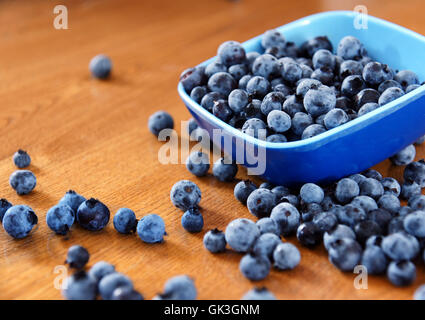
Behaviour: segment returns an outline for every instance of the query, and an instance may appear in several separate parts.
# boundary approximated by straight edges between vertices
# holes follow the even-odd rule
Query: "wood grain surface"
[[[205,231],[215,227],[223,229],[232,218],[252,216],[233,196],[233,183],[220,183],[212,177],[193,178],[182,165],[160,165],[157,154],[161,144],[147,129],[147,116],[159,109],[167,110],[175,117],[176,129],[180,131],[180,121],[188,119],[189,115],[175,90],[181,71],[214,55],[219,44],[228,39],[244,41],[269,29],[316,12],[339,9],[353,9],[357,1],[324,0],[320,1],[263,1],[245,0],[177,1],[71,0],[63,1],[69,11],[69,30],[56,30],[53,26],[53,7],[61,2],[34,0],[8,1],[2,0],[0,6],[0,195],[15,204],[27,204],[35,210],[40,222],[36,230],[24,240],[14,240],[0,229],[0,299],[61,299],[61,292],[54,287],[56,265],[63,265],[67,248],[75,243],[85,246],[91,253],[90,266],[101,259],[115,264],[117,270],[130,276],[138,289],[149,299],[162,290],[164,282],[171,276],[185,274],[194,276],[200,299],[238,299],[255,285],[242,276],[238,269],[240,255],[229,251],[223,254],[212,255],[203,248],[202,238]],[[418,280],[409,288],[395,288],[383,277],[369,277],[368,290],[356,290],[353,285],[355,275],[341,273],[331,266],[323,249],[308,250],[301,247],[302,259],[299,267],[289,272],[272,271],[269,277],[257,284],[267,286],[280,299],[411,299],[414,290],[425,281],[424,266],[418,267]],[[137,236],[117,234],[111,222],[102,232],[92,233],[75,226],[68,239],[53,234],[45,224],[45,212],[58,201],[68,189],[73,189],[85,196],[98,198],[109,206],[113,215],[119,207],[131,207],[140,217],[148,213],[157,213],[165,219],[168,235],[164,244],[150,245],[142,243]],[[176,181],[189,178],[196,182],[204,193],[201,203],[205,221],[204,232],[192,235],[184,231],[180,224],[181,211],[173,207],[169,199],[169,190]],[[364,1],[370,13],[425,34],[424,2],[420,0]],[[8,183],[9,176],[15,169],[11,157],[18,148],[26,149],[32,157],[31,170],[37,175],[37,188],[28,196],[17,196]],[[114,69],[110,81],[93,80],[88,71],[88,61],[97,53],[106,53],[112,58]],[[393,167],[386,161],[376,167],[386,176],[401,177],[402,168]],[[418,159],[425,156],[425,146],[417,147]],[[245,170],[240,169],[237,178],[245,178]]]

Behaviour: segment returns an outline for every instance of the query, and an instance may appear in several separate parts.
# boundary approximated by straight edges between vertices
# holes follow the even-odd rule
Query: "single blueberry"
[[[126,275],[116,272],[107,275],[103,277],[100,281],[98,286],[99,292],[103,300],[111,300],[114,291],[118,288],[127,288],[131,290],[133,289],[133,284],[131,280]]]
[[[168,113],[164,111],[157,111],[149,117],[148,123],[148,127],[151,132],[152,133],[156,136],[158,136],[162,130],[167,129],[173,129],[174,127],[174,121],[171,115]]]
[[[405,94],[403,90],[399,88],[395,87],[391,87],[391,88],[386,89],[381,95],[378,101],[379,105],[382,106],[391,102],[397,99]]]
[[[266,139],[267,142],[276,143],[282,143],[287,142],[287,138],[282,134],[271,134],[273,135],[269,135]]]
[[[49,228],[55,232],[56,234],[65,235],[67,234],[73,224],[75,220],[75,213],[72,208],[67,205],[59,203],[48,210],[46,216],[46,222]]]
[[[247,75],[249,71],[247,66],[245,65],[247,64],[237,64],[229,67],[228,70],[229,74],[231,74],[236,81],[239,81],[243,76]]]
[[[366,85],[363,80],[361,76],[357,75],[350,75],[352,76],[347,76],[343,81],[341,85],[341,93],[345,96],[352,98],[354,97],[360,92],[366,88]]]
[[[216,117],[225,122],[228,122],[232,117],[233,113],[228,104],[227,100],[220,99],[220,100],[214,102],[213,108],[212,112]]]
[[[209,78],[216,73],[221,72],[227,72],[227,68],[224,64],[219,61],[217,61],[210,63],[205,69],[205,75]]]
[[[334,69],[336,65],[336,60],[334,55],[328,50],[324,49],[320,49],[314,53],[313,58],[312,56],[312,61],[314,69],[317,69],[323,67],[328,67],[332,69]]]
[[[346,60],[341,63],[339,70],[339,74],[341,79],[343,79],[349,76],[356,75],[362,75],[363,67],[363,66],[360,62],[353,60]]]
[[[336,267],[342,271],[347,272],[352,272],[354,268],[358,265],[361,259],[362,255],[362,249],[358,242],[352,239],[346,238],[337,239],[331,243],[328,251],[329,255],[329,259],[332,264]]]
[[[212,171],[215,178],[220,181],[223,182],[228,182],[233,181],[237,173],[238,169],[238,168],[237,164],[233,161],[225,157],[219,159],[214,163]]]
[[[314,117],[320,116],[321,114],[325,114],[335,107],[336,103],[336,98],[335,94],[328,86],[322,86],[316,89],[312,88],[305,94],[304,101],[304,106],[308,113],[309,113]]]
[[[16,191],[18,195],[24,195],[28,194],[35,188],[36,184],[36,178],[32,171],[26,170],[17,170],[11,174],[10,179],[9,177],[9,182],[12,188]]]
[[[319,229],[315,223],[311,222],[305,222],[298,226],[298,228],[296,234],[298,241],[304,246],[309,247],[313,247],[320,243],[322,234],[320,229]]]
[[[289,235],[295,232],[300,224],[300,216],[299,212],[296,207],[289,203],[283,202],[274,207],[271,211],[270,218],[274,220],[278,226],[279,231],[280,235],[285,236]]]
[[[226,247],[226,241],[225,236],[223,232],[215,228],[209,231],[205,234],[203,239],[203,243],[206,249],[212,253],[215,253],[224,252]]]
[[[242,258],[240,262],[239,268],[242,274],[248,279],[253,281],[257,281],[262,280],[266,278],[270,272],[271,264],[268,258],[261,255],[256,255],[252,253],[248,253]]]
[[[403,175],[406,182],[410,182],[411,183],[416,182],[421,188],[425,188],[425,163],[424,159],[419,161],[410,163],[405,168],[404,173]]]
[[[230,222],[226,228],[225,233],[225,237],[226,241],[232,249],[238,252],[248,252],[252,247],[257,239],[260,235],[260,231],[254,222],[248,219],[243,218],[239,218],[234,220]]]
[[[300,190],[300,196],[303,201],[307,203],[320,203],[323,201],[324,197],[324,192],[322,188],[315,184],[311,183],[307,183],[302,186]]]
[[[410,182],[406,182],[402,184],[401,189],[400,197],[405,200],[409,200],[411,197],[416,196],[421,194],[421,187],[416,182],[408,183]]]
[[[354,230],[356,234],[356,238],[359,243],[361,244],[365,244],[365,243],[371,236],[375,236],[383,234],[382,233],[381,227],[375,221],[369,220],[364,220],[359,222],[354,226]]]
[[[410,260],[414,258],[418,255],[419,251],[419,242],[415,237],[403,232],[396,232],[385,237],[382,242],[382,248],[386,255],[393,260],[399,261],[404,260]]]
[[[347,36],[343,38],[342,38],[339,43],[337,49],[337,54],[345,60],[358,60],[367,55],[367,53],[362,43],[356,38],[352,36]]]
[[[253,289],[244,294],[244,296],[240,299],[243,300],[277,300],[273,293],[272,293],[267,289],[264,287],[259,288],[257,287]],[[424,292],[424,296],[425,298],[425,294]]]
[[[414,211],[406,216],[403,223],[404,225],[404,229],[410,234],[416,237],[421,238],[425,237],[425,211]]]
[[[184,211],[197,206],[201,199],[201,191],[197,185],[191,181],[187,180],[181,180],[174,184],[170,192],[170,198],[174,206]]]
[[[82,269],[86,265],[89,260],[90,256],[88,250],[83,247],[79,245],[73,245],[75,246],[71,246],[68,250],[66,259],[65,263],[69,264],[69,268]]]
[[[378,209],[378,206],[375,200],[372,198],[368,196],[361,195],[354,198],[351,203],[353,205],[356,207],[360,207],[367,213],[373,210]]]
[[[379,100],[380,94],[379,92],[371,88],[366,88],[357,93],[354,99],[355,101],[356,106],[356,110],[360,110],[361,107],[368,103],[372,103],[377,104]]]
[[[356,236],[354,232],[351,228],[347,226],[342,224],[338,224],[335,228],[331,230],[324,233],[323,240],[326,250],[330,250],[330,244],[339,239],[344,239],[346,238],[354,240],[356,239]]]
[[[387,65],[376,62],[369,62],[369,63],[365,65],[362,75],[364,80],[370,85],[375,87],[377,86],[384,81],[393,79],[393,74],[391,70]]]
[[[271,29],[273,30],[267,30],[262,36],[261,40],[261,44],[264,49],[271,47],[281,47],[285,45],[285,39],[283,35],[277,30],[275,29]]]
[[[38,222],[38,218],[34,212],[29,206],[23,205],[16,205],[10,207],[4,214],[2,223],[4,229],[8,234],[14,238],[19,239],[26,237]]]
[[[203,97],[201,101],[201,105],[202,107],[212,113],[215,102],[221,99],[224,99],[225,97],[224,95],[217,92],[209,92]]]
[[[13,156],[13,159],[14,163],[17,167],[21,169],[29,166],[31,162],[31,159],[27,152],[23,150],[19,149]]]
[[[139,220],[137,226],[137,232],[140,238],[143,242],[150,243],[159,243],[163,242],[163,238],[166,233],[165,228],[165,224],[163,220],[159,215],[153,214],[148,214]]]
[[[388,261],[383,251],[380,247],[375,245],[370,245],[372,246],[367,246],[362,255],[361,261],[361,265],[365,266],[368,273],[374,275],[383,274],[386,270],[388,265]]]
[[[248,197],[253,191],[257,189],[257,188],[254,183],[249,180],[243,180],[236,184],[234,190],[234,195],[237,200],[243,204],[246,205]]]
[[[257,227],[258,227],[261,234],[270,233],[272,233],[278,235],[280,234],[279,231],[277,223],[272,219],[269,217],[265,217],[260,219],[256,222]]]
[[[402,89],[402,87],[397,81],[393,80],[386,80],[380,84],[378,88],[378,92],[381,94],[387,90],[389,88],[396,87]]]
[[[291,270],[298,266],[301,260],[301,255],[297,247],[290,243],[286,242],[287,243],[281,243],[277,245],[273,253],[274,268],[275,267],[280,270]]]
[[[314,224],[322,233],[330,231],[334,229],[338,223],[338,220],[336,216],[333,212],[320,212],[314,216],[312,221]]]
[[[208,87],[210,91],[216,92],[223,95],[228,96],[232,90],[236,88],[236,81],[233,77],[233,76],[226,72],[219,72],[214,74],[209,78],[208,83]]]
[[[303,140],[316,136],[326,131],[326,129],[323,125],[317,124],[313,124],[309,126],[303,131],[301,138]]]
[[[366,103],[360,108],[358,112],[358,116],[361,116],[377,109],[378,107],[379,109],[379,104],[375,103]]]
[[[114,216],[113,221],[114,228],[120,233],[124,234],[128,234],[133,233],[136,231],[137,221],[135,213],[130,209],[126,208],[120,208]]]
[[[12,207],[12,204],[8,201],[6,199],[2,198],[1,200],[0,198],[0,224],[3,220],[4,215],[9,208]]]
[[[247,91],[249,95],[251,95],[256,98],[261,98],[261,99],[268,93],[270,86],[270,84],[268,80],[263,77],[259,76],[253,76],[248,82],[246,87],[246,91]]]
[[[264,98],[261,105],[261,111],[266,117],[271,111],[278,110],[282,110],[282,106],[285,100],[285,96],[280,92],[269,92]]]
[[[111,264],[107,262],[103,261],[99,261],[91,267],[88,273],[88,274],[98,282],[104,277],[109,274],[114,273],[115,273],[115,267]]]
[[[101,54],[98,55],[92,58],[89,64],[89,69],[93,76],[94,77],[100,79],[105,79],[109,77],[112,67],[112,63],[110,59],[110,58],[105,55]]]
[[[79,206],[86,200],[84,197],[72,190],[70,190],[65,193],[65,194],[61,199],[58,204],[68,205],[74,212],[75,214],[77,211]]]
[[[417,85],[419,84],[419,80],[417,75],[412,71],[408,70],[404,70],[400,71],[395,75],[394,80],[401,84],[402,88],[405,89],[411,85]]]
[[[311,116],[311,115],[308,114],[303,112],[298,112],[293,115],[291,126],[293,132],[297,135],[301,136],[305,129],[311,125],[313,124],[313,120]]]
[[[235,41],[226,41],[219,46],[217,53],[217,55],[222,63],[223,63],[227,66],[238,64],[245,62],[246,56],[245,50],[244,49],[240,43]]]
[[[273,56],[269,54],[263,54],[256,58],[252,66],[252,72],[254,76],[259,76],[263,77],[267,79],[274,75],[276,75],[279,69],[279,67],[278,60]]]
[[[396,179],[389,177],[385,177],[387,178],[382,179],[381,184],[383,185],[384,189],[384,194],[391,194],[397,197],[400,195],[401,191],[401,187],[399,183]]]
[[[190,277],[186,275],[180,275],[171,278],[165,283],[164,288],[164,295],[168,297],[169,300],[195,300],[197,296],[197,290],[194,283],[194,280]]]
[[[204,86],[198,86],[194,88],[193,88],[190,94],[191,99],[192,99],[198,103],[199,104],[200,104],[202,99],[207,93],[207,88]]]
[[[311,57],[315,54],[314,53],[321,49],[325,49],[330,51],[332,52],[333,51],[333,47],[331,42],[330,41],[327,36],[317,36],[319,37],[312,38],[305,42],[301,45],[301,50],[306,56]]]
[[[110,217],[110,212],[106,205],[94,198],[90,198],[90,199],[83,202],[79,207],[76,214],[77,221],[81,227],[90,231],[98,231],[104,228],[108,224]]]
[[[282,110],[288,114],[292,117],[294,117],[296,113],[301,112],[306,112],[306,111],[303,104],[303,100],[299,98],[295,95],[291,95],[286,99],[282,106]]]
[[[326,67],[322,67],[315,70],[314,70],[310,77],[313,79],[317,80],[324,84],[325,85],[331,85],[334,83],[335,79],[335,77],[334,70],[330,68]]]
[[[357,223],[361,221],[366,220],[367,216],[365,211],[360,206],[356,206],[352,204],[347,204],[336,211],[337,218],[340,223],[345,224],[351,227],[354,227]]]
[[[88,275],[85,271],[82,270],[75,273],[66,279],[63,288],[62,293],[64,297],[68,300],[95,300],[97,295],[97,283],[95,279]]]
[[[349,203],[351,201],[356,197],[359,195],[360,191],[359,184],[358,186],[357,182],[349,178],[345,178],[340,180],[337,184],[335,192],[335,196],[338,201],[343,204]]]
[[[393,285],[398,286],[407,286],[413,283],[416,278],[416,267],[412,262],[408,261],[394,261],[389,264],[387,271],[387,276],[389,280]]]
[[[184,229],[189,232],[192,233],[197,233],[201,231],[203,227],[204,223],[203,217],[198,208],[194,207],[196,208],[191,208],[186,211],[183,215],[181,219],[181,223]]]
[[[416,150],[415,146],[412,144],[403,149],[393,156],[390,159],[393,164],[400,166],[407,165],[412,162],[413,162],[416,155]]]
[[[189,171],[190,172],[196,176],[201,177],[206,175],[210,167],[209,159],[208,155],[200,151],[195,151],[190,154],[186,161],[186,167]]]
[[[384,195],[380,197],[377,203],[379,207],[386,210],[392,214],[395,215],[399,212],[401,206],[400,201],[395,195],[389,194],[384,194]]]
[[[293,84],[302,79],[303,75],[303,70],[299,64],[295,62],[285,62],[281,67],[281,75],[284,80],[288,82]]]
[[[265,234],[261,234],[254,244],[252,251],[256,255],[261,255],[268,258],[268,259],[272,259],[273,253],[273,252],[276,247],[281,241],[279,236],[273,233],[263,233]]]
[[[421,85],[415,84],[411,84],[413,85],[409,85],[405,90],[406,95],[407,94],[421,87]]]
[[[248,105],[249,101],[249,97],[246,91],[244,90],[238,89],[234,89],[229,95],[228,100],[228,104],[230,108],[231,108],[233,112],[238,113],[244,110],[247,105]]]
[[[360,189],[360,195],[365,195],[371,197],[375,199],[379,199],[384,193],[384,189],[381,183],[377,180],[373,178],[368,178],[360,183],[359,185]]]
[[[378,209],[370,211],[367,215],[368,220],[376,222],[383,232],[388,229],[388,225],[390,222],[392,218],[392,214],[386,210],[381,208]]]

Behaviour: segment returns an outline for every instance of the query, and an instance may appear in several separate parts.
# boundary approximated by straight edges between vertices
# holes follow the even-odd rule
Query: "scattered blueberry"
[[[186,161],[186,167],[189,171],[190,172],[196,176],[201,177],[206,175],[210,167],[209,159],[208,155],[200,151],[195,151],[190,154]]]
[[[248,197],[253,191],[257,189],[257,188],[253,182],[249,180],[243,180],[236,184],[234,190],[234,195],[237,200],[243,204],[246,205]]]
[[[291,270],[298,266],[301,260],[301,255],[297,247],[290,243],[281,243],[277,245],[273,253],[274,268],[275,267],[280,270]]]
[[[180,76],[180,81],[182,84],[186,92],[189,94],[195,87],[203,85],[205,82],[205,68],[201,67],[194,67],[196,68],[191,68],[184,70]]]
[[[198,208],[194,207],[187,210],[183,215],[181,219],[181,223],[182,225],[185,230],[191,233],[196,233],[201,232],[204,224],[203,217]]]
[[[48,210],[46,216],[46,222],[49,228],[55,232],[56,234],[65,235],[67,234],[73,224],[75,220],[75,212],[67,205],[59,203]]]
[[[275,195],[272,191],[262,188],[258,188],[260,189],[253,190],[250,194],[247,199],[247,205],[249,212],[259,218],[265,217],[269,216],[271,211],[275,205],[276,199]]]
[[[110,212],[106,205],[94,198],[90,198],[90,199],[83,202],[79,207],[76,214],[77,221],[81,227],[90,231],[98,231],[104,228],[108,224],[110,217]]]
[[[226,241],[225,236],[223,232],[217,229],[212,229],[205,234],[203,239],[203,243],[206,249],[212,253],[216,253],[223,252],[225,251],[226,243]]]
[[[38,218],[34,212],[29,206],[23,205],[16,205],[10,207],[4,214],[2,223],[4,229],[8,234],[14,238],[19,239],[26,237],[38,222]]]
[[[248,219],[243,218],[239,218],[234,220],[230,222],[226,228],[225,233],[225,237],[226,241],[232,249],[238,252],[248,252],[253,246],[255,242],[260,235],[260,231],[254,222]]]
[[[90,255],[88,251],[83,247],[79,245],[74,245],[69,248],[67,253],[67,257],[65,263],[69,264],[70,268],[78,269],[82,269],[86,265],[89,260]]]
[[[75,273],[66,279],[64,285],[62,292],[63,296],[68,300],[95,300],[97,295],[97,283],[95,279],[88,275],[85,271],[82,270]]]
[[[241,300],[276,300],[276,297],[268,290],[264,287],[260,288],[257,287],[253,289],[244,294],[244,295]]]
[[[16,191],[18,195],[24,195],[28,194],[35,188],[36,184],[36,178],[34,174],[30,171],[28,170],[17,170],[11,174],[10,179],[9,177],[9,182],[12,188]]]
[[[404,225],[405,230],[410,234],[416,237],[421,238],[425,237],[425,211],[416,211],[411,213],[406,216],[403,223]]]
[[[415,237],[405,233],[401,232],[397,232],[389,235],[384,238],[381,246],[386,255],[393,260],[399,261],[404,260],[410,260],[414,258],[418,255],[419,251],[419,243]]]
[[[345,178],[338,181],[337,186],[335,192],[335,196],[338,201],[343,204],[349,203],[351,201],[360,194],[360,190],[359,186],[357,182],[349,178]]]
[[[236,163],[227,158],[221,158],[215,162],[212,169],[213,173],[213,174],[219,181],[224,182],[228,182],[233,180],[237,174],[238,168]]]
[[[0,198],[0,222],[4,221],[3,220],[4,215],[9,208],[12,207],[12,204],[8,201],[6,199],[2,198],[1,200]]]
[[[277,234],[275,235],[280,235],[279,229],[277,224],[274,220],[269,217],[265,217],[260,219],[256,222],[257,227],[258,227],[261,234],[270,233]]]
[[[328,250],[329,258],[330,262],[336,267],[342,271],[348,272],[352,272],[354,268],[358,265],[361,259],[362,255],[362,249],[358,242],[352,239],[346,238],[341,238],[331,242]]]
[[[91,59],[89,66],[90,71],[95,78],[102,79],[106,79],[110,74],[112,68],[112,64],[110,58],[102,54],[100,54]]]
[[[201,191],[197,185],[191,181],[187,180],[181,180],[174,184],[170,192],[170,198],[174,206],[184,211],[197,206],[201,199]]]
[[[168,297],[169,300],[194,300],[197,296],[197,291],[193,279],[186,275],[180,275],[171,278],[165,283],[164,288],[164,295]]]
[[[274,207],[271,212],[270,217],[272,219],[276,222],[280,234],[284,236],[290,235],[296,231],[300,223],[300,216],[299,212],[296,207],[289,203],[283,202]]]
[[[171,115],[168,113],[164,111],[157,111],[149,117],[148,123],[148,127],[151,132],[156,136],[158,136],[161,131],[165,129],[173,129],[174,127],[174,121]]]
[[[416,267],[412,262],[408,261],[394,261],[389,264],[387,271],[387,276],[391,283],[397,286],[407,286],[413,283],[416,278]]]
[[[80,205],[86,200],[85,198],[74,191],[72,190],[68,190],[59,202],[58,204],[68,205],[72,210],[76,213]]]
[[[303,201],[307,203],[320,203],[323,201],[324,197],[324,192],[322,188],[315,184],[311,183],[307,183],[302,186],[300,190],[300,196]]]
[[[23,150],[19,149],[13,156],[13,159],[14,163],[17,167],[21,169],[29,166],[31,162],[31,159],[27,152]]]
[[[150,243],[159,243],[163,242],[163,238],[166,233],[165,228],[165,224],[162,218],[155,214],[150,214],[145,216],[138,221],[137,228],[137,232],[140,238],[143,242]]]
[[[133,289],[133,284],[131,280],[126,276],[118,272],[114,272],[106,275],[100,281],[98,287],[99,292],[103,300],[111,300],[114,291],[118,288],[127,288],[131,290]]]
[[[91,267],[88,273],[88,274],[98,282],[105,276],[110,274],[115,273],[115,267],[111,264],[104,261],[99,261]]]
[[[271,264],[268,258],[262,255],[256,255],[252,253],[248,253],[241,259],[240,263],[239,268],[242,274],[248,279],[253,281],[257,281],[262,280],[266,278],[270,272]]]
[[[132,233],[136,231],[137,221],[135,213],[130,209],[126,208],[120,208],[114,216],[113,221],[114,228],[115,228],[119,233],[126,234]]]
[[[375,245],[370,245],[372,246],[367,246],[362,255],[361,261],[361,265],[365,266],[368,273],[373,275],[382,274],[387,270],[388,261],[384,253],[380,247]]]

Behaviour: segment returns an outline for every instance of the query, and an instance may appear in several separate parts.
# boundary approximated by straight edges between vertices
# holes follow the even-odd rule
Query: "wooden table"
[[[147,117],[156,110],[166,109],[175,117],[176,129],[180,131],[180,121],[188,119],[189,115],[175,91],[180,71],[214,55],[219,44],[228,39],[243,41],[266,30],[316,12],[334,9],[353,9],[357,1],[263,1],[198,1],[114,1],[108,0],[88,1],[66,0],[69,16],[69,30],[56,30],[53,26],[53,3],[49,1],[29,0],[25,1],[1,1],[0,6],[0,138],[0,195],[15,204],[27,204],[35,210],[40,222],[35,232],[25,239],[16,241],[0,230],[0,299],[61,299],[61,294],[54,286],[56,266],[63,264],[67,248],[75,243],[85,246],[91,253],[90,266],[101,259],[115,264],[117,269],[134,279],[135,287],[149,299],[162,290],[163,283],[172,275],[187,274],[195,277],[200,299],[238,299],[253,286],[238,270],[240,255],[232,252],[212,256],[202,247],[203,232],[195,235],[185,232],[180,224],[181,211],[173,207],[169,199],[169,190],[176,181],[189,178],[196,182],[203,191],[202,205],[205,221],[205,230],[216,227],[223,229],[232,218],[252,216],[233,197],[233,183],[220,183],[210,176],[200,179],[192,177],[182,165],[161,165],[156,158],[161,144],[147,130]],[[331,266],[323,249],[309,250],[301,248],[303,262],[292,272],[278,272],[273,270],[268,278],[258,284],[265,285],[281,299],[410,299],[417,286],[425,282],[424,268],[420,265],[417,280],[413,286],[401,289],[393,287],[384,277],[369,277],[369,290],[358,290],[353,287],[354,274],[343,274]],[[92,233],[75,226],[68,239],[53,234],[45,224],[45,212],[58,201],[68,189],[74,189],[85,196],[98,198],[108,205],[113,214],[120,207],[130,207],[140,216],[155,212],[164,218],[169,236],[163,244],[153,245],[143,244],[136,235],[121,235],[116,232],[111,223],[102,232]],[[421,33],[425,33],[425,23],[422,16],[425,6],[422,0],[397,1],[389,0],[383,5],[382,1],[363,1],[368,7],[370,14],[387,19]],[[27,149],[33,160],[30,168],[38,178],[37,188],[30,195],[18,197],[8,184],[9,175],[15,170],[11,157],[18,148]],[[88,71],[88,61],[97,53],[108,53],[114,64],[113,77],[108,81],[93,80]],[[391,167],[386,161],[376,167],[385,175],[401,177],[402,168]],[[425,146],[417,148],[419,158],[425,156]],[[241,169],[237,177],[242,179],[246,172]]]

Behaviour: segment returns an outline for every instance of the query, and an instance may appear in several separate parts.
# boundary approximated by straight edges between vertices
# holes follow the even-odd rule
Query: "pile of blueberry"
[[[278,30],[268,30],[262,37],[261,44],[263,52],[246,52],[239,42],[227,41],[219,46],[216,60],[205,67],[200,66],[185,70],[180,77],[181,84],[194,101],[223,121],[251,136],[272,142],[284,142],[310,138],[338,126],[378,108],[420,87],[417,75],[409,70],[395,71],[386,65],[372,60],[368,55],[362,43],[355,37],[347,36],[340,40],[334,55],[332,44],[325,35],[308,40],[299,47],[285,39]]]
[[[143,300],[144,296],[134,289],[133,283],[130,278],[123,274],[116,271],[114,265],[104,261],[96,262],[87,273],[84,269],[89,260],[90,256],[87,250],[83,246],[75,245],[68,249],[66,261],[70,268],[77,271],[67,278],[64,284],[62,293],[65,298],[69,300],[95,300],[99,294],[103,300]],[[184,300],[189,300],[196,299],[197,292],[192,279],[187,276],[183,275],[174,277],[168,280],[164,287],[163,293],[157,295],[154,300],[169,300],[173,299]]]

